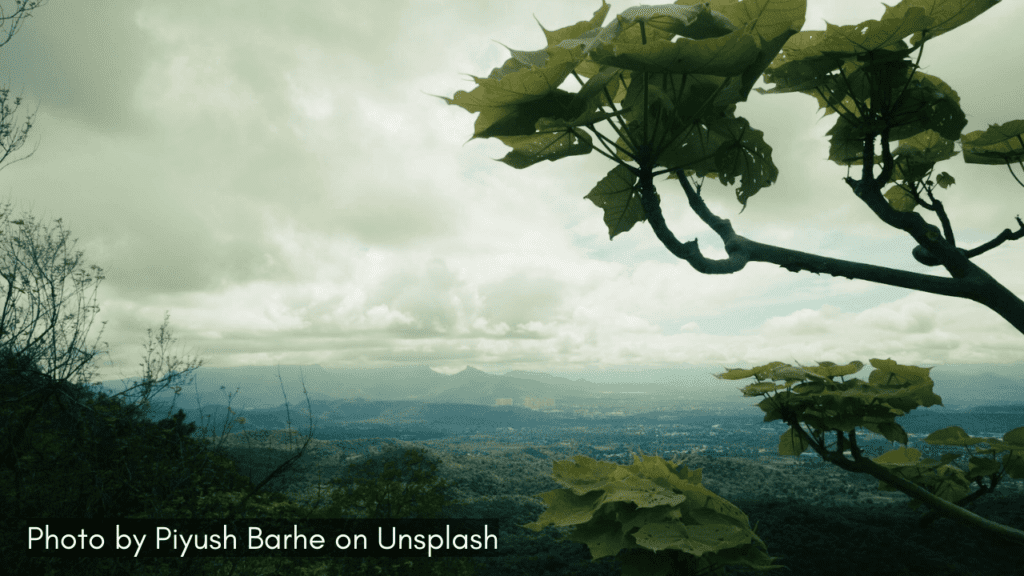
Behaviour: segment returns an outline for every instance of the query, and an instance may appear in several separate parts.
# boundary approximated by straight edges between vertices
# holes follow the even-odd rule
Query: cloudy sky
[[[474,88],[468,74],[485,77],[509,57],[505,47],[535,51],[545,45],[538,21],[551,31],[590,18],[600,1],[516,0],[349,2],[309,0],[302,3],[48,0],[0,52],[0,82],[38,110],[28,146],[36,155],[0,171],[0,196],[45,223],[61,218],[87,259],[105,270],[90,344],[106,320],[99,379],[137,376],[147,328],[158,328],[168,310],[179,355],[202,358],[207,367],[288,364],[365,367],[420,363],[448,373],[469,365],[491,372],[519,369],[557,372],[606,366],[749,365],[775,360],[801,363],[889,358],[916,365],[1024,362],[1024,338],[996,314],[976,303],[754,263],[734,275],[704,276],[667,252],[644,223],[610,241],[599,208],[583,198],[612,165],[597,153],[517,170],[495,161],[509,150],[498,140],[469,141],[476,116],[434,97]],[[704,195],[713,211],[750,239],[829,256],[935,274],[911,259],[912,239],[879,222],[842,181],[847,170],[828,162],[827,121],[807,95],[752,95],[738,111],[765,133],[781,173],[777,183],[756,195],[742,214],[731,189],[708,182]],[[972,131],[1022,117],[1022,59],[1005,45],[1024,19],[1024,2],[1003,2],[972,23],[927,45],[922,65],[958,91]],[[999,167],[967,165],[958,157],[941,165],[958,183],[942,195],[961,246],[972,247],[1015,225],[1013,215],[1024,212],[1024,191]],[[719,239],[690,212],[677,182],[659,183],[667,222],[681,240],[697,238],[706,257],[725,257]],[[805,30],[881,17],[882,3],[814,0]],[[1016,293],[1024,295],[1024,241],[976,258],[979,264]],[[609,18],[638,2],[613,1]]]

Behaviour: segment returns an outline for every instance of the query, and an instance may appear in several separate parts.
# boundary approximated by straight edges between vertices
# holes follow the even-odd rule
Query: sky
[[[494,373],[517,369],[557,373],[591,368],[690,364],[744,367],[776,360],[793,363],[889,358],[912,365],[1024,363],[1024,337],[992,311],[975,302],[753,263],[734,275],[704,276],[670,254],[644,222],[610,242],[600,209],[584,197],[613,165],[597,153],[517,170],[497,161],[510,150],[496,139],[470,141],[476,116],[434,97],[476,87],[468,74],[484,77],[510,57],[505,47],[533,51],[545,47],[544,33],[590,18],[601,2],[534,0],[344,2],[321,0],[275,5],[222,1],[47,0],[0,51],[0,81],[37,113],[26,149],[35,155],[0,169],[0,200],[46,224],[60,218],[87,262],[103,269],[90,345],[103,325],[97,380],[138,376],[149,329],[156,330],[169,312],[175,354],[213,367],[320,364],[325,367],[424,365],[448,374],[469,366]],[[736,111],[764,133],[780,172],[778,181],[752,198],[742,214],[731,188],[708,182],[703,194],[710,208],[748,239],[838,258],[938,275],[911,258],[912,239],[880,222],[843,182],[847,170],[828,161],[827,120],[809,96],[753,94]],[[922,65],[958,91],[971,131],[1022,117],[1024,62],[1005,43],[1024,19],[1024,2],[1003,2],[967,25],[927,44]],[[940,193],[961,246],[973,247],[1016,225],[1013,216],[1024,211],[1024,192],[1003,168],[965,164],[958,156],[936,167],[955,176],[957,185]],[[697,238],[705,257],[725,258],[721,241],[688,208],[678,182],[657,180],[666,220],[681,241]],[[885,7],[875,1],[814,0],[804,30],[879,18]],[[1016,294],[1024,294],[1024,242],[1011,242],[974,260]],[[608,19],[639,2],[615,1]]]

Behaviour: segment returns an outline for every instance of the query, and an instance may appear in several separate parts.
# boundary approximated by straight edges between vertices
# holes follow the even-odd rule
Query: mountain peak
[[[466,377],[469,376],[488,376],[490,375],[476,368],[467,365],[467,367],[461,371],[453,375],[454,376]]]

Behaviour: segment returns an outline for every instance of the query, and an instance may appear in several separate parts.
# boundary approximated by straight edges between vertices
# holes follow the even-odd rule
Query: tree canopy
[[[513,149],[501,161],[516,169],[595,151],[616,163],[585,196],[601,209],[611,239],[647,220],[666,249],[704,274],[724,274],[739,271],[752,261],[772,263],[794,272],[812,271],[982,302],[1024,333],[1024,302],[969,259],[1024,235],[1024,223],[1017,217],[1018,230],[1006,229],[990,241],[970,249],[957,248],[948,214],[933,192],[956,183],[947,172],[934,172],[936,163],[955,157],[958,141],[966,163],[1024,165],[1024,120],[1016,120],[963,135],[967,122],[957,92],[939,77],[922,72],[919,65],[925,43],[970,22],[1000,0],[906,0],[886,8],[881,18],[847,26],[828,25],[823,31],[803,31],[807,0],[719,0],[628,8],[605,26],[610,6],[603,2],[592,18],[545,34],[548,46],[533,52],[510,50],[512,57],[486,78],[472,77],[478,87],[440,99],[478,114],[472,138],[497,138]],[[861,166],[859,179],[847,177],[844,184],[883,221],[913,237],[912,255],[920,264],[945,267],[949,278],[821,256],[760,243],[737,234],[730,221],[713,214],[700,194],[705,177],[733,186],[740,205],[777,180],[778,172],[764,134],[735,112],[761,78],[775,87],[755,89],[762,95],[796,92],[811,95],[836,121],[830,132],[830,160],[842,166]],[[679,180],[692,210],[724,241],[727,259],[706,259],[695,240],[680,243],[664,219],[653,178],[660,175]],[[581,84],[576,93],[559,88],[570,75]],[[595,126],[605,121],[618,138],[604,136]],[[925,220],[920,211],[935,212],[941,228]]]

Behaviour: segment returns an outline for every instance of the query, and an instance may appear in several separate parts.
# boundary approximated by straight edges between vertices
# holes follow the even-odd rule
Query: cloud
[[[702,275],[667,251],[645,222],[610,242],[600,209],[584,197],[612,166],[597,153],[516,170],[498,161],[509,149],[496,140],[471,140],[475,116],[429,95],[473,89],[468,73],[483,77],[510,57],[499,42],[523,51],[543,47],[545,37],[531,14],[550,31],[589,17],[595,7],[549,2],[397,2],[359,5],[318,0],[275,11],[250,3],[105,2],[101,8],[50,0],[0,53],[0,61],[30,102],[39,102],[37,155],[2,172],[16,207],[30,201],[37,216],[62,217],[89,261],[103,266],[107,277],[98,294],[111,352],[103,377],[134,369],[146,328],[157,328],[168,309],[176,337],[213,366],[266,363],[374,366],[400,363],[536,369],[590,365],[654,365],[893,358],[901,362],[1024,362],[1021,335],[978,303],[754,263],[734,275]],[[911,258],[912,238],[881,223],[843,182],[848,170],[828,162],[827,131],[833,124],[807,95],[753,96],[737,110],[766,135],[781,176],[740,211],[733,187],[707,181],[701,193],[712,210],[748,239],[832,257],[933,274]],[[1023,7],[1004,2],[963,29],[928,45],[923,64],[958,90],[973,129],[1020,116],[1011,99],[994,97],[1017,89],[1014,54],[987,40],[1007,31]],[[1022,192],[1002,170],[965,165],[959,157],[942,166],[957,178],[956,186],[940,192],[961,246],[973,247],[1012,227]],[[705,257],[725,258],[721,240],[691,212],[678,182],[656,179],[666,220],[681,242],[696,239]],[[1024,293],[1020,244],[1011,242],[975,260],[1016,294]],[[808,28],[878,17],[884,7],[823,0],[809,8]],[[637,2],[613,5],[613,15]]]

